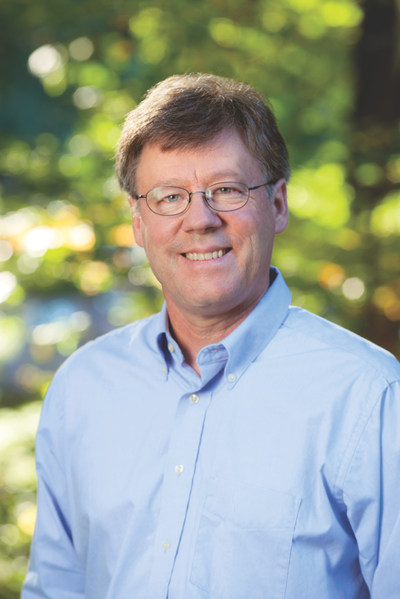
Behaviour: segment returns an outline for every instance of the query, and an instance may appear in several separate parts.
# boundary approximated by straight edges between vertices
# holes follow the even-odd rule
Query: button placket
[[[169,457],[164,479],[163,500],[160,513],[160,524],[158,532],[158,547],[163,560],[163,568],[172,567],[172,559],[178,545],[189,499],[192,479],[194,473],[196,460],[203,427],[204,418],[209,398],[206,394],[202,402],[200,394],[190,393],[181,397],[181,401],[177,411],[174,428],[176,433],[171,436],[171,444],[169,448]]]

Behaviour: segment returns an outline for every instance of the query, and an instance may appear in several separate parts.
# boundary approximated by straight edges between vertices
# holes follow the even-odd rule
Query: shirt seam
[[[400,383],[400,379],[395,379],[391,382],[388,382],[384,388],[380,392],[378,396],[371,406],[369,410],[365,415],[362,426],[357,422],[356,426],[352,433],[344,453],[344,457],[338,470],[334,485],[334,493],[339,498],[340,502],[346,505],[345,498],[346,493],[344,489],[345,484],[355,456],[360,446],[362,439],[374,413],[379,405],[382,403],[384,395],[393,384]],[[360,427],[359,433],[357,434],[358,427]],[[354,438],[354,444],[351,443]]]
[[[289,314],[282,324],[282,328],[286,328],[309,339],[312,339],[319,342],[326,351],[340,351],[341,353],[350,355],[360,361],[363,365],[373,369],[378,375],[377,379],[383,381],[386,385],[390,385],[398,380],[393,373],[391,378],[383,374],[376,364],[377,359],[373,359],[377,355],[375,352],[384,352],[386,359],[394,358],[394,356],[382,348],[355,334],[334,323],[331,323],[323,318],[296,306],[291,306],[291,309],[306,315],[317,319],[319,323],[326,323],[329,329],[332,325],[347,335],[351,335],[355,343],[370,343],[374,352],[374,356],[366,355],[360,355],[356,348],[353,349],[344,343],[328,343],[319,335],[313,334],[313,331],[305,331],[295,323],[293,325],[290,321]],[[365,347],[366,352],[370,353],[370,347]]]

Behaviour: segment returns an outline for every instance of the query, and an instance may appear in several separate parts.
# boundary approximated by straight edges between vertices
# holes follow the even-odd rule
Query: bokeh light
[[[78,61],[84,61],[89,59],[92,55],[94,51],[94,45],[92,41],[87,37],[83,36],[75,39],[68,45],[69,51],[72,58]]]
[[[352,277],[345,280],[342,286],[343,293],[346,298],[352,301],[359,300],[363,295],[365,291],[365,284],[360,278],[356,277]]]
[[[63,63],[62,55],[58,49],[50,44],[46,44],[38,48],[29,56],[28,65],[31,72],[38,77],[43,78],[52,73],[56,72],[62,67]]]

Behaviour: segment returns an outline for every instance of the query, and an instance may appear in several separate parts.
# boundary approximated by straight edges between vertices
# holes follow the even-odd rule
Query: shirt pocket
[[[200,521],[194,552],[191,574],[191,583],[203,591],[213,599],[284,599],[294,529],[301,500],[288,494],[254,486],[233,484],[227,480],[212,480]]]

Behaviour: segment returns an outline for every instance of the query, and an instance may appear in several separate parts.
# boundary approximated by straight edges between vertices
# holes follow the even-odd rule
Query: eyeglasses
[[[144,195],[137,195],[136,199],[145,199],[148,207],[153,213],[164,216],[173,216],[184,213],[188,209],[193,195],[199,193],[203,195],[206,203],[210,209],[216,212],[229,212],[237,210],[245,206],[248,201],[251,191],[277,182],[274,180],[270,180],[260,185],[249,187],[245,183],[235,182],[222,182],[213,184],[206,187],[204,191],[198,191],[190,192],[183,188],[171,186],[164,186],[153,188]]]

